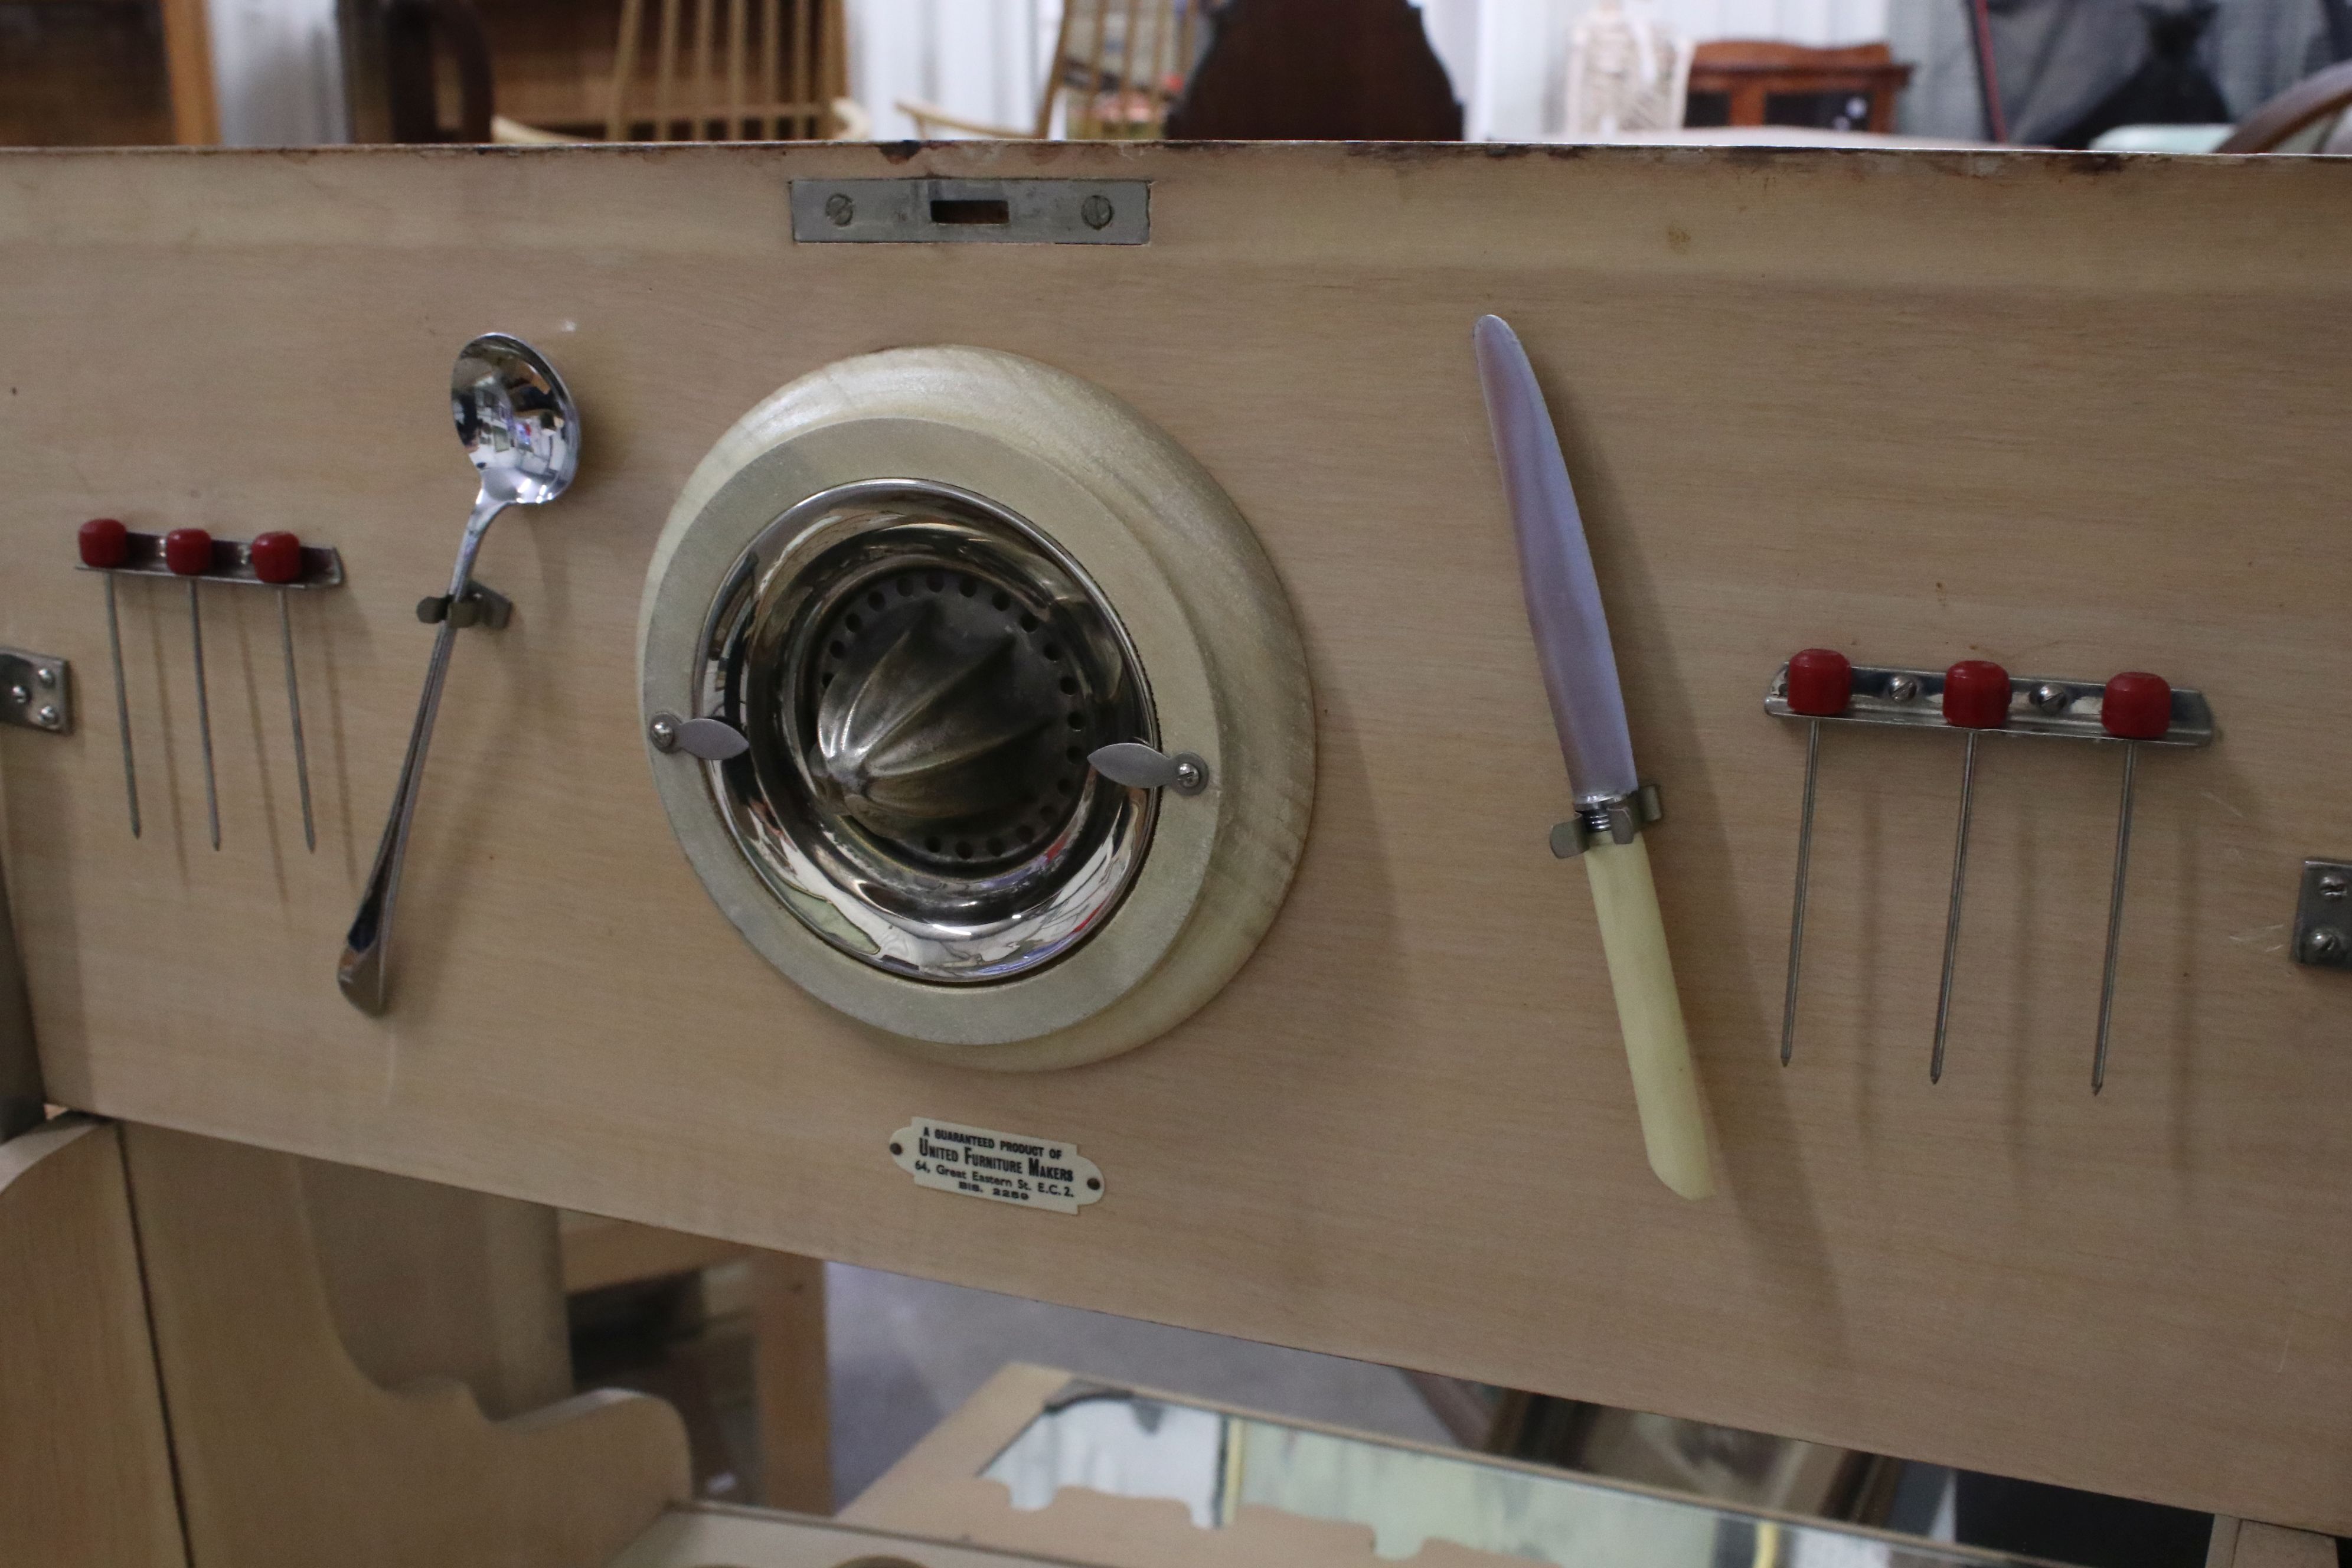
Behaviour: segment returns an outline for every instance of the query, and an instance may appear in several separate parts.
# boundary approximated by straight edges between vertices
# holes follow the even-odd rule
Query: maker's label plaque
[[[888,1147],[893,1160],[922,1186],[1074,1215],[1103,1195],[1103,1183],[1099,1168],[1066,1142],[1007,1133],[920,1117],[893,1134]]]

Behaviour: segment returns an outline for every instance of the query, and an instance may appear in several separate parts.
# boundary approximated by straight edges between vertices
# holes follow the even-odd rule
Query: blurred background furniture
[[[1829,49],[1760,40],[1717,40],[1697,44],[1691,59],[1685,123],[1692,127],[1781,125],[1886,133],[1894,130],[1897,99],[1912,76],[1912,66],[1897,62],[1884,41]]]
[[[846,27],[841,0],[695,0],[691,22],[686,19],[688,0],[623,0],[604,135],[613,141],[819,140],[833,134],[838,121],[833,106],[846,93]]]
[[[1564,129],[1567,139],[1613,138],[1623,132],[1671,130],[1685,123],[1685,98],[1693,53],[1687,39],[1647,13],[1629,16],[1622,0],[1597,0],[1570,30],[1563,98]]]
[[[1212,15],[1212,38],[1180,102],[1167,116],[1167,135],[1185,140],[1457,140],[1463,135],[1463,112],[1445,68],[1432,47],[1420,10],[1406,0],[1232,0]]]
[[[218,121],[205,0],[6,0],[0,4],[0,145],[205,144],[218,141]]]
[[[2352,153],[2352,68],[2350,61],[2319,70],[2257,108],[2238,123],[2126,123],[2106,131],[2090,142],[2091,148],[2105,152],[2192,153]]]
[[[2293,150],[2338,153],[2352,153],[2352,116],[2346,112],[2352,105],[2352,60],[2333,66],[2297,83],[2249,114],[2214,150],[2225,153],[2252,153]]]
[[[866,122],[847,97],[846,23],[840,0],[343,0],[341,26],[353,140],[368,142],[645,140],[666,141],[807,140],[863,133]]]
[[[1161,136],[1170,102],[1181,94],[1199,52],[1200,21],[1205,0],[1065,0],[1034,122],[1026,127],[1003,126],[961,115],[925,100],[900,99],[895,107],[914,121],[917,135],[929,140],[942,131],[1003,139],[1042,139],[1053,134],[1060,109],[1062,135],[1070,140],[1153,139]]]

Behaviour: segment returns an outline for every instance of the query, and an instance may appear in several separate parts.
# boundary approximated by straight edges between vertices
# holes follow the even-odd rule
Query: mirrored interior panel
[[[1074,1382],[982,1471],[1008,1489],[1015,1509],[1042,1510],[1065,1488],[1081,1488],[1118,1497],[1181,1501],[1198,1528],[1221,1528],[1248,1505],[1370,1529],[1381,1558],[1410,1559],[1433,1540],[1568,1568],[1635,1563],[1659,1568],[1933,1568],[2025,1563],[2029,1560],[1883,1533],[1777,1518],[1567,1474],[1242,1415],[1097,1384]]]

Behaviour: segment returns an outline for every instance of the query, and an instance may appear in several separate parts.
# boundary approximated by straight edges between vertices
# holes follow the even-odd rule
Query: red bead
[[[273,531],[260,534],[253,539],[249,547],[249,562],[257,577],[265,584],[284,584],[299,582],[304,574],[299,536],[289,531]]]
[[[129,531],[121,521],[109,518],[89,520],[79,529],[79,549],[82,563],[94,569],[106,570],[122,567],[129,559]]]
[[[1845,712],[1852,694],[1852,666],[1847,657],[1832,649],[1809,648],[1793,655],[1788,662],[1787,700],[1791,711],[1807,717],[1832,717]]]
[[[194,527],[171,530],[164,537],[164,557],[167,567],[173,574],[187,576],[201,575],[210,571],[213,558],[212,539],[206,531]]]
[[[2011,698],[2008,672],[1998,664],[1984,660],[1966,660],[1951,666],[1947,671],[1943,702],[1943,716],[1947,724],[1971,729],[1996,729],[2005,724]]]
[[[2101,712],[2102,724],[2111,735],[2128,740],[2161,740],[2168,731],[2171,715],[2171,688],[2162,677],[2143,672],[2126,672],[2116,676],[2106,684]]]

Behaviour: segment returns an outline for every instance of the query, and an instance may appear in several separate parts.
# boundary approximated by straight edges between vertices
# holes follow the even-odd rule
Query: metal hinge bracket
[[[69,661],[60,658],[0,647],[0,721],[54,734],[71,733],[74,716]]]

